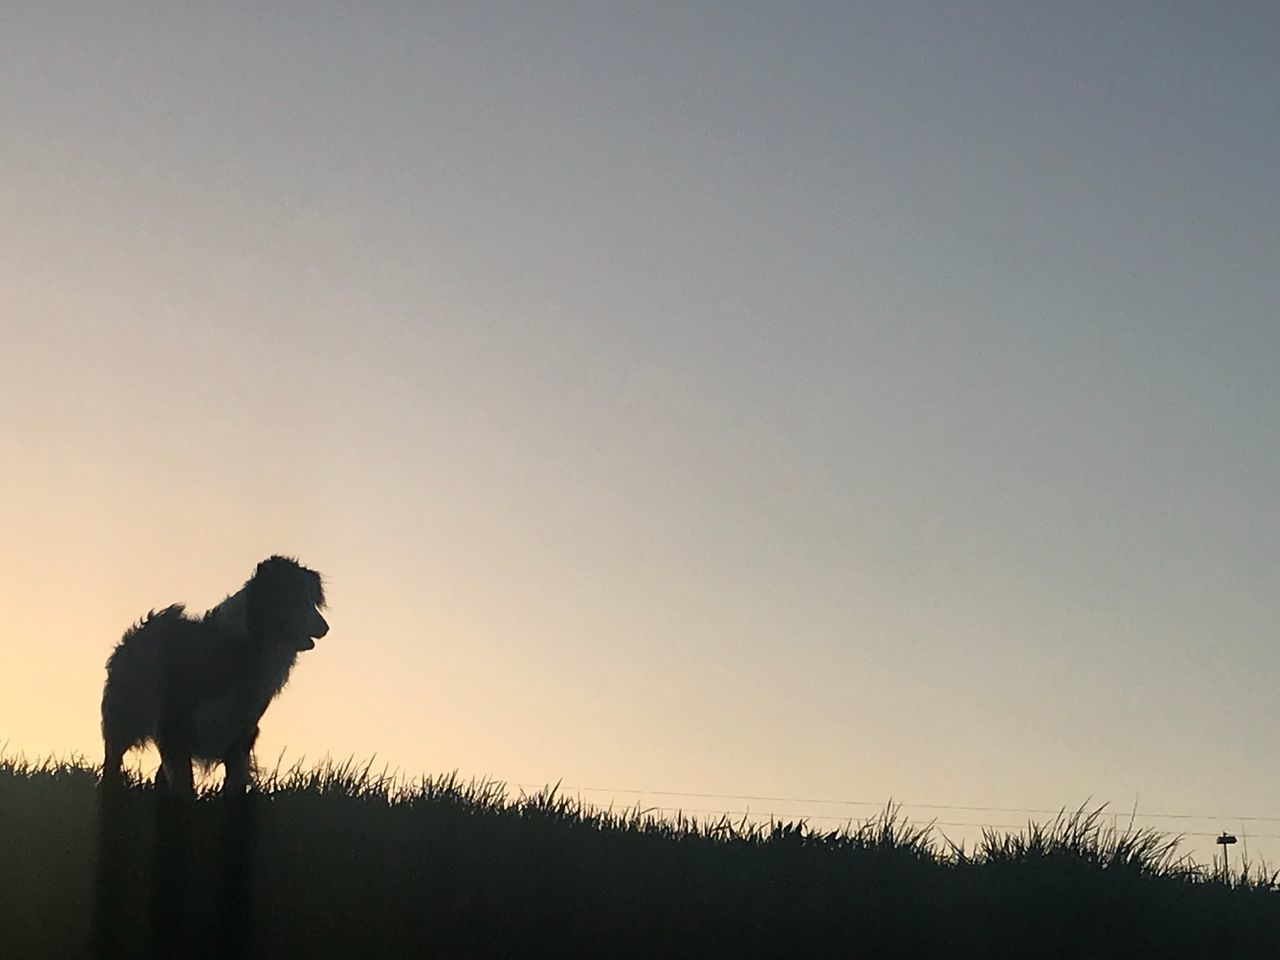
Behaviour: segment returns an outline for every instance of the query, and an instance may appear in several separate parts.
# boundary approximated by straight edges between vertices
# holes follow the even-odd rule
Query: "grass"
[[[1011,958],[1274,957],[1280,940],[1280,896],[1275,875],[1252,866],[1224,878],[1178,854],[1176,839],[1144,829],[1115,829],[1100,810],[1078,809],[1015,833],[988,833],[970,850],[951,845],[929,826],[907,823],[892,805],[870,820],[823,832],[800,822],[763,824],[592,808],[552,787],[512,797],[502,783],[445,776],[406,781],[352,762],[275,770],[262,778],[258,792],[234,804],[206,794],[193,804],[162,802],[147,784],[103,796],[93,767],[81,762],[0,760],[0,956],[296,956],[300,957],[759,956]]]

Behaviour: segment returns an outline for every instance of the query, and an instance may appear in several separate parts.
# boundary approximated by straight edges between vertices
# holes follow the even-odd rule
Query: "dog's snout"
[[[329,627],[324,617],[317,612],[316,619],[311,635],[312,638],[317,639],[323,638],[329,632]]]

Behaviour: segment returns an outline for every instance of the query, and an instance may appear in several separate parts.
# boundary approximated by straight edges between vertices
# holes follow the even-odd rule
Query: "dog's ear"
[[[258,564],[253,575],[245,586],[247,595],[246,610],[246,627],[249,634],[258,644],[266,643],[279,638],[288,629],[290,609],[297,602],[291,595],[289,574],[291,565],[285,558],[273,556]]]
[[[311,593],[311,600],[314,606],[324,609],[327,605],[323,579],[320,574],[315,571],[309,569],[303,568],[308,576],[308,582]]]

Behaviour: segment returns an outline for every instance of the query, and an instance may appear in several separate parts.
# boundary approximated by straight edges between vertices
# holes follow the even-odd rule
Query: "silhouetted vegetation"
[[[146,784],[103,793],[95,769],[83,763],[0,761],[0,956],[290,956],[305,957],[622,956],[1081,957],[1275,957],[1280,938],[1280,897],[1274,876],[1248,869],[1225,880],[1177,855],[1175,841],[1145,830],[1115,831],[1097,811],[1078,810],[1016,834],[989,834],[971,852],[950,847],[929,828],[904,823],[891,806],[876,819],[827,833],[800,823],[766,825],[658,817],[640,810],[600,811],[550,789],[509,799],[503,784],[442,777],[405,784],[351,763],[276,772],[252,796],[230,802],[207,794],[194,803],[161,798]]]

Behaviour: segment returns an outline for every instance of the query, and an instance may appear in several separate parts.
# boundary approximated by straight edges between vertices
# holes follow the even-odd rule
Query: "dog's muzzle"
[[[306,636],[300,644],[298,649],[302,651],[313,649],[315,646],[315,640],[322,638],[329,632],[329,626],[318,610],[314,612],[314,619],[308,631],[308,636]]]

